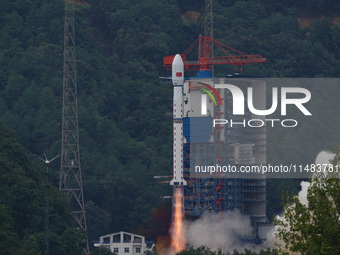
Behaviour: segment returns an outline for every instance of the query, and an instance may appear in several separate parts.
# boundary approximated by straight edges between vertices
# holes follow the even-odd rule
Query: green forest
[[[80,148],[87,222],[90,246],[100,235],[120,231],[129,231],[144,235],[149,240],[155,240],[160,236],[167,236],[171,218],[171,201],[160,198],[171,195],[171,186],[157,183],[153,176],[160,175],[170,175],[172,171],[172,120],[168,113],[172,111],[172,84],[161,82],[160,77],[171,76],[162,66],[163,57],[184,52],[204,30],[204,0],[87,0],[75,2],[75,16],[78,92]],[[61,152],[61,121],[63,68],[64,0],[0,0],[0,228],[0,254],[42,254],[44,233],[44,177],[45,165],[32,155],[54,157]],[[340,75],[340,2],[333,0],[274,1],[264,0],[213,0],[214,24],[214,38],[247,54],[261,54],[268,62],[261,64],[251,64],[244,67],[244,73],[264,76],[269,78],[284,77],[334,78]],[[320,117],[319,122],[310,121],[294,132],[283,132],[279,129],[268,133],[268,158],[273,162],[286,162],[301,155],[303,163],[312,161],[321,149],[330,149],[340,143],[339,118],[340,103],[334,95],[340,94],[340,88],[328,92],[317,86],[313,90],[320,95],[312,110]],[[58,190],[59,176],[59,159],[50,164],[51,179],[50,226],[51,254],[80,254],[79,243],[82,235],[77,232],[67,204]],[[272,179],[267,182],[267,212],[269,220],[282,211],[281,200],[282,191],[298,192],[300,180],[286,179]],[[215,75],[222,77],[239,71],[233,66],[216,66]],[[305,142],[293,149],[290,144],[300,139]],[[272,149],[277,144],[283,145],[278,149]],[[335,124],[328,125],[333,117]],[[319,107],[326,103],[326,108]]]

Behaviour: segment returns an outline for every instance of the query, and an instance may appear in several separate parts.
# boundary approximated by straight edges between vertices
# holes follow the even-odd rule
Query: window
[[[119,248],[114,248],[113,251],[115,253],[119,253]]]
[[[141,253],[141,248],[140,247],[136,247],[136,253]]]
[[[104,244],[109,244],[110,242],[110,237],[106,237],[102,239]]]
[[[123,242],[126,243],[131,243],[132,239],[132,236],[129,234],[123,234]]]
[[[138,237],[135,237],[134,239],[134,243],[142,243],[142,238]]]
[[[124,253],[129,253],[129,248],[127,247],[124,248]]]

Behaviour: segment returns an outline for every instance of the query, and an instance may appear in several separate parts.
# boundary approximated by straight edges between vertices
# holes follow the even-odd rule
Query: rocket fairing
[[[174,87],[173,108],[173,178],[170,182],[170,185],[180,186],[185,185],[188,183],[184,180],[183,169],[183,108],[183,96],[184,74],[184,64],[181,57],[178,53],[174,58],[172,64],[172,82]]]

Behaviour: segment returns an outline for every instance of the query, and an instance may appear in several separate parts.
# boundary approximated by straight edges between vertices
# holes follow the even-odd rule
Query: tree
[[[219,253],[210,250],[210,249],[205,246],[200,246],[202,247],[194,248],[192,247],[188,250],[184,250],[176,254],[177,255],[221,255],[221,252],[217,252]]]
[[[231,253],[228,252],[223,254],[221,250],[215,251],[211,251],[208,247],[204,246],[199,246],[201,247],[195,248],[191,247],[190,249],[186,250],[184,250],[176,254],[177,255],[278,255],[278,251],[269,249],[265,250],[260,250],[259,252],[255,252],[251,250],[247,249],[244,250],[244,252],[239,252],[235,250]],[[285,255],[287,254],[282,254]]]
[[[96,248],[93,252],[90,253],[93,255],[116,255],[116,253],[113,253],[110,251],[111,250],[105,247],[98,247],[100,248]]]
[[[284,242],[284,249],[295,252],[299,252],[302,254],[336,254],[340,249],[340,193],[339,195],[340,183],[339,174],[334,172],[338,169],[340,161],[340,146],[334,149],[335,157],[328,171],[331,172],[333,167],[333,172],[326,175],[320,173],[312,177],[307,194],[307,202],[303,203],[296,197],[292,198],[286,197],[285,214],[283,220],[277,220],[279,227],[276,237]]]
[[[21,254],[34,255],[42,254],[45,231],[44,216],[44,190],[41,173],[33,163],[29,161],[25,150],[14,138],[14,133],[0,123],[0,225],[0,254],[10,254],[17,255]],[[66,201],[64,197],[53,185],[50,190],[50,197],[49,212],[50,216],[49,225],[49,233],[50,255],[58,254],[73,255],[81,254],[80,244],[83,239],[83,233],[73,227],[73,220]]]

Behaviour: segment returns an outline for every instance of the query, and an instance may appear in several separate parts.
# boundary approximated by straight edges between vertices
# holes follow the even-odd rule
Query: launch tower
[[[256,118],[261,120],[264,116],[255,116],[245,106],[245,112],[242,118],[233,115],[233,102],[232,93],[227,89],[218,88],[220,84],[235,84],[242,90],[244,95],[247,96],[247,87],[253,88],[254,94],[254,104],[260,109],[265,109],[265,83],[258,79],[243,75],[235,75],[224,78],[213,78],[213,66],[217,64],[231,64],[235,66],[241,66],[251,63],[263,63],[267,60],[259,55],[250,55],[233,48],[212,38],[212,0],[206,0],[206,30],[210,32],[204,36],[200,36],[187,50],[180,54],[185,70],[197,70],[197,76],[185,79],[183,87],[183,145],[181,157],[183,161],[183,175],[186,183],[183,187],[184,193],[184,211],[186,218],[193,220],[204,215],[215,215],[220,212],[237,209],[243,214],[249,216],[255,231],[252,236],[244,237],[244,242],[257,243],[265,238],[265,228],[267,224],[266,211],[266,181],[264,177],[248,178],[218,176],[202,178],[198,177],[191,172],[194,165],[214,166],[219,165],[249,165],[266,163],[266,127],[254,129],[247,127],[222,125],[212,128],[213,119],[233,119],[237,122],[241,122]],[[175,56],[165,56],[162,65],[170,71]],[[188,60],[188,54],[198,47],[198,60]],[[212,47],[216,47],[225,54],[221,56],[214,56]],[[174,150],[174,158],[178,156]]]

